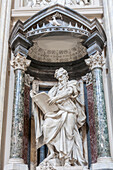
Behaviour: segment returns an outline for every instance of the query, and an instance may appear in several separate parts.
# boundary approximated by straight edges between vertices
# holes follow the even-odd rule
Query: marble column
[[[105,102],[104,93],[103,83],[102,72],[102,68],[105,63],[103,58],[102,55],[100,55],[98,51],[95,54],[90,56],[88,60],[87,58],[85,61],[87,65],[88,65],[92,72],[93,82],[93,86],[94,104],[95,121],[96,127],[97,143],[98,157],[97,162],[101,163],[102,162],[103,162],[101,167],[101,165],[102,164],[97,165],[92,168],[96,169],[97,167],[97,169],[101,168],[101,170],[103,165],[104,169],[105,167],[110,169],[110,166],[106,167],[107,165],[108,164],[104,165],[104,163],[109,162],[110,162],[113,169],[113,164],[111,158],[110,150],[109,139],[108,131],[107,118]],[[100,167],[98,167],[99,165]]]
[[[27,170],[27,165],[24,166],[24,162],[22,158],[23,148],[23,141],[24,123],[24,87],[25,71],[30,64],[31,61],[26,59],[25,57],[20,55],[21,54],[17,54],[17,56],[11,62],[11,66],[14,68],[15,72],[15,82],[14,93],[13,110],[12,128],[11,136],[11,140],[10,157],[9,164],[6,169],[14,169],[15,168],[16,170],[20,169],[19,170],[23,169]],[[9,167],[10,165],[10,168]]]

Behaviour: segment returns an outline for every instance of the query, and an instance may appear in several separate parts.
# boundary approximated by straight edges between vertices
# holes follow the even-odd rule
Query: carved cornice
[[[82,79],[85,83],[86,81],[86,86],[88,86],[92,84],[92,74],[91,73],[87,73],[86,75],[82,77]]]
[[[32,83],[34,79],[35,78],[29,75],[29,74],[25,74],[25,85],[30,86],[31,82]]]
[[[101,54],[97,51],[94,55],[92,55],[87,59],[85,61],[87,65],[88,65],[91,70],[93,70],[95,68],[102,68],[105,63],[105,61],[102,55],[99,55]]]
[[[11,65],[14,69],[15,70],[19,69],[22,70],[26,71],[27,70],[27,66],[28,68],[31,62],[31,60],[26,59],[26,57],[21,55],[18,53],[16,57],[10,62]]]

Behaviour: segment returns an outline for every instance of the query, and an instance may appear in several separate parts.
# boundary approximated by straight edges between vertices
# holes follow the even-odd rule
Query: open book
[[[58,111],[58,108],[56,104],[52,104],[50,105],[48,101],[50,98],[47,93],[43,92],[39,93],[33,96],[32,99],[42,111],[45,115],[47,113],[50,112]]]

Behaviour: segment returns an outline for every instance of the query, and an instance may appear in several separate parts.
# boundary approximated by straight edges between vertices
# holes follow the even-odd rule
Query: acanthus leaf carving
[[[28,68],[31,62],[31,60],[26,59],[26,57],[21,55],[18,53],[16,57],[11,61],[10,62],[11,65],[14,69],[15,70],[19,69],[22,70],[26,71],[27,70],[27,66]]]
[[[82,79],[85,83],[86,81],[86,86],[88,86],[92,84],[92,73],[87,73],[86,75],[82,77]]]
[[[86,64],[86,66],[87,64],[92,71],[94,68],[102,68],[105,63],[105,61],[102,55],[99,55],[101,54],[97,51],[94,55],[92,55],[87,59],[85,60]]]

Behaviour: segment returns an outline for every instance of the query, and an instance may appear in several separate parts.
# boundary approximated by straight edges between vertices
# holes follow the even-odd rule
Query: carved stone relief
[[[35,7],[36,6],[48,6],[53,5],[59,3],[57,4],[66,5],[70,5],[68,6],[75,5],[90,5],[91,4],[91,0],[30,0],[32,1],[28,1],[27,6]]]

